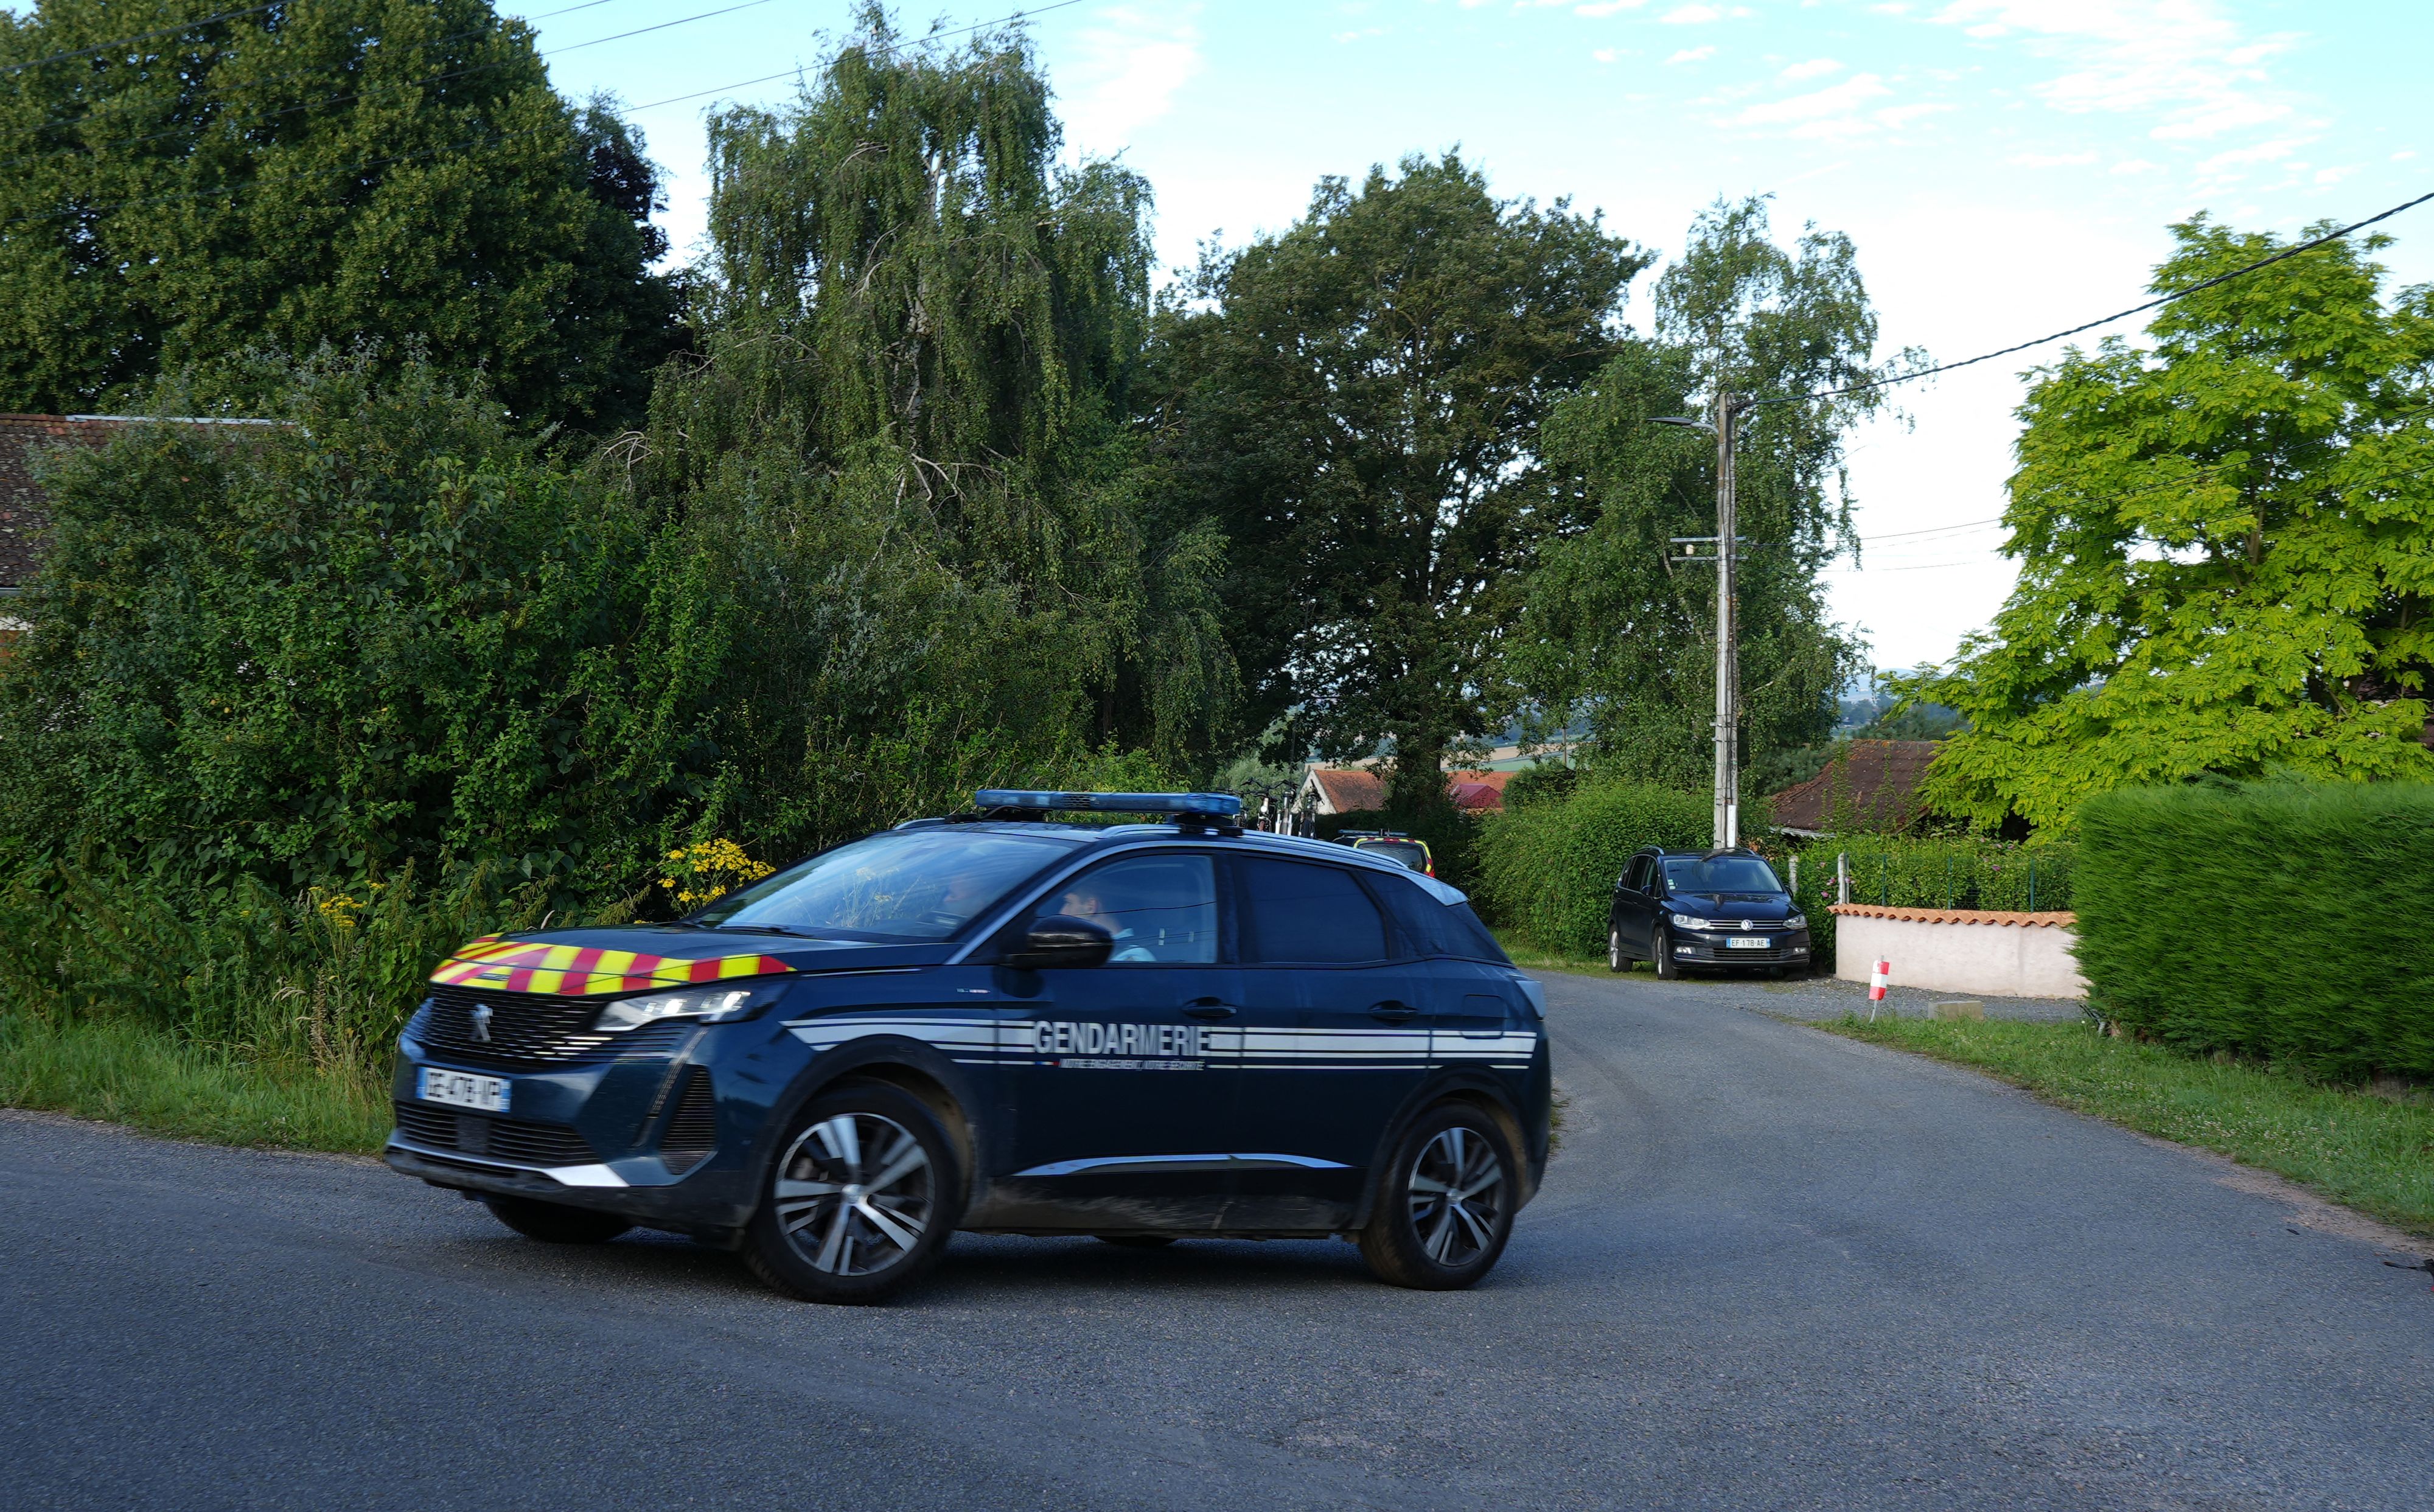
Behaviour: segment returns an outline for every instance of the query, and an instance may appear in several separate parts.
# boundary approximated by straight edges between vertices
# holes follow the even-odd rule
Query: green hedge
[[[2091,799],[2080,813],[2082,865],[2076,890],[2080,958],[2096,1011],[2184,1052],[2223,1051],[2293,1064],[2312,1074],[2352,1080],[2374,1072],[2434,1079],[2434,784],[2181,786],[2120,791]]]
[[[1712,802],[1707,796],[1635,783],[1586,784],[1567,799],[1535,803],[1485,819],[1480,832],[1475,892],[1490,916],[1537,949],[1563,954],[1603,954],[1611,890],[1633,852],[1646,845],[1704,849],[1712,837]]]

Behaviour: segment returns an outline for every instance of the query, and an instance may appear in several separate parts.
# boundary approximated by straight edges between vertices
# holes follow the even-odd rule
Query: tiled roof
[[[52,445],[101,445],[119,421],[35,415],[0,414],[0,587],[19,586],[30,579],[39,561],[42,539],[49,524],[31,471],[37,451]]]
[[[1839,916],[1876,918],[1919,922],[2005,925],[2027,927],[2073,927],[2076,919],[2075,912],[2023,912],[1925,908],[1852,903],[1829,905],[1828,911]]]
[[[1377,772],[1362,769],[1312,767],[1310,780],[1318,785],[1328,807],[1333,812],[1374,811],[1383,807],[1385,792],[1382,777]]]
[[[1821,833],[1845,816],[1854,828],[1869,831],[1899,831],[1907,828],[1921,813],[1916,790],[1940,746],[1932,741],[1853,740],[1820,775],[1775,794],[1771,800],[1772,821],[1779,828]],[[1847,816],[1836,814],[1847,802]]]

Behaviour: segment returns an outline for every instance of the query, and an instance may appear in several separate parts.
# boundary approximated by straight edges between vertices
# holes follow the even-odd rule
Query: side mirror
[[[1005,965],[1023,970],[1096,967],[1107,961],[1115,943],[1112,934],[1099,923],[1070,916],[1046,916],[1033,922],[1016,949],[1005,956]]]

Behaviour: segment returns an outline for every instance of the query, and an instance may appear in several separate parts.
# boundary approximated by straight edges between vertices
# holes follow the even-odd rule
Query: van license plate
[[[1727,948],[1741,949],[1764,949],[1771,945],[1772,941],[1763,937],[1736,936],[1726,939]]]
[[[509,1108],[510,1088],[507,1078],[476,1074],[435,1068],[423,1068],[420,1072],[420,1095],[423,1100],[491,1112],[506,1113]]]

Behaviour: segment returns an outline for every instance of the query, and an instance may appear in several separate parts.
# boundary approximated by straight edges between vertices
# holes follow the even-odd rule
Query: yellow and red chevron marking
[[[789,972],[795,969],[777,958],[756,953],[706,958],[681,958],[574,946],[524,942],[487,936],[461,948],[429,978],[436,984],[488,988],[500,990],[571,995],[600,995]]]

